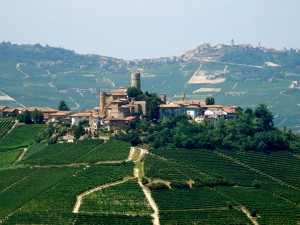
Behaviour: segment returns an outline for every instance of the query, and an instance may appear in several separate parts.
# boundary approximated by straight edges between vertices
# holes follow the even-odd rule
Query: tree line
[[[290,131],[280,130],[274,126],[274,117],[265,104],[261,104],[253,110],[249,108],[238,113],[238,118],[229,120],[220,120],[215,127],[208,122],[198,123],[192,120],[185,115],[180,115],[176,117],[164,117],[163,119],[155,121],[147,119],[143,119],[137,122],[131,122],[126,133],[120,131],[116,133],[116,138],[122,140],[127,141],[134,145],[141,144],[148,144],[155,148],[164,148],[162,147],[173,148],[200,149],[212,149],[242,150],[263,152],[280,151],[292,151],[300,148],[300,137]]]

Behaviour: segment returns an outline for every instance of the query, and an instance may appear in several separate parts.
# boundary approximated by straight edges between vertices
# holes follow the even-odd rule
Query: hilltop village
[[[41,112],[45,123],[70,123],[73,125],[78,126],[80,122],[84,122],[89,125],[85,127],[91,134],[96,134],[104,130],[109,131],[113,131],[117,129],[126,129],[130,121],[135,121],[139,119],[147,117],[149,108],[149,104],[144,100],[137,100],[133,97],[129,97],[126,88],[122,87],[110,92],[100,91],[100,99],[99,106],[92,109],[77,113],[70,111],[60,111],[52,108],[28,107],[11,108],[4,106],[0,106],[0,117],[15,117],[26,111],[30,112],[37,111]],[[214,125],[221,119],[233,119],[237,117],[237,113],[240,107],[236,106],[229,106],[215,105],[214,102],[208,104],[204,101],[198,100],[187,100],[183,91],[180,100],[168,101],[166,94],[160,94],[160,104],[157,109],[159,114],[158,118],[161,119],[165,117],[175,117],[179,115],[186,115],[191,119],[199,123],[206,121]],[[131,73],[131,88],[141,91],[141,73]]]

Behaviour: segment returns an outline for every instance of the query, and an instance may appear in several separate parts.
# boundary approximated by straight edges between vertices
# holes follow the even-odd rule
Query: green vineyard
[[[11,119],[0,119],[0,139],[5,135],[6,135],[8,131],[12,128],[15,122]]]
[[[34,125],[36,124],[28,125],[23,125],[19,124],[21,125],[16,126],[13,130],[2,138],[0,140],[0,151],[14,149],[19,148],[26,147],[31,144],[35,144],[35,139],[39,131],[40,131],[47,126],[43,125]]]
[[[215,150],[157,149],[146,150],[137,147],[133,148],[128,143],[112,139],[108,141],[88,139],[74,143],[52,144],[35,143],[35,135],[45,126],[41,125],[18,125],[11,132],[0,139],[0,224],[48,224],[79,224],[142,224],[166,225],[173,224],[223,224],[298,225],[300,221],[300,159],[297,152],[275,152],[269,153]]]

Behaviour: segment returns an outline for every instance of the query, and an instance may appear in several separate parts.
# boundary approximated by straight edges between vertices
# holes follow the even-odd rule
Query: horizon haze
[[[256,47],[259,42],[264,46],[279,49],[288,48],[300,48],[299,42],[300,32],[296,28],[300,21],[300,15],[297,11],[300,7],[300,2],[295,0],[283,1],[269,1],[248,0],[241,2],[237,0],[215,0],[211,1],[201,0],[176,1],[168,0],[161,1],[155,0],[150,2],[134,0],[120,1],[121,0],[104,1],[88,0],[83,2],[78,0],[48,0],[41,2],[30,0],[23,2],[12,0],[3,2],[0,11],[0,28],[2,32],[0,42],[7,41],[18,44],[33,44],[37,43],[74,50],[81,54],[96,54],[125,59],[149,58],[179,55],[204,43],[210,43],[214,45],[220,43],[229,44],[233,37],[236,44],[251,44]]]

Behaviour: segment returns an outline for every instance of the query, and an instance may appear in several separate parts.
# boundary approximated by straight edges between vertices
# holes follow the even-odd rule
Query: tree
[[[269,130],[273,129],[274,124],[273,121],[274,117],[272,113],[267,107],[265,104],[261,104],[255,109],[254,114],[255,116],[258,120],[260,124],[261,125],[260,130]]]
[[[86,133],[83,127],[83,123],[80,121],[77,127],[74,132],[74,137],[77,139],[81,138],[80,137]]]
[[[63,111],[70,111],[70,109],[64,100],[61,100],[58,107],[58,110]]]
[[[140,90],[134,87],[130,87],[127,89],[127,93],[128,97],[134,97],[134,98],[138,96],[139,95],[143,94],[144,93]]]
[[[214,105],[215,104],[215,100],[212,96],[208,96],[205,101],[206,103],[206,105]]]
[[[159,105],[162,103],[160,98],[157,97],[156,93],[151,93],[148,100],[147,99],[148,108],[149,106],[148,111],[148,115],[150,120],[154,120],[158,119],[159,115]]]
[[[21,123],[30,124],[32,123],[31,116],[30,112],[27,110],[23,112],[18,116],[18,121]]]
[[[35,124],[41,124],[43,122],[44,118],[44,117],[43,113],[35,109],[31,114],[31,118]]]

